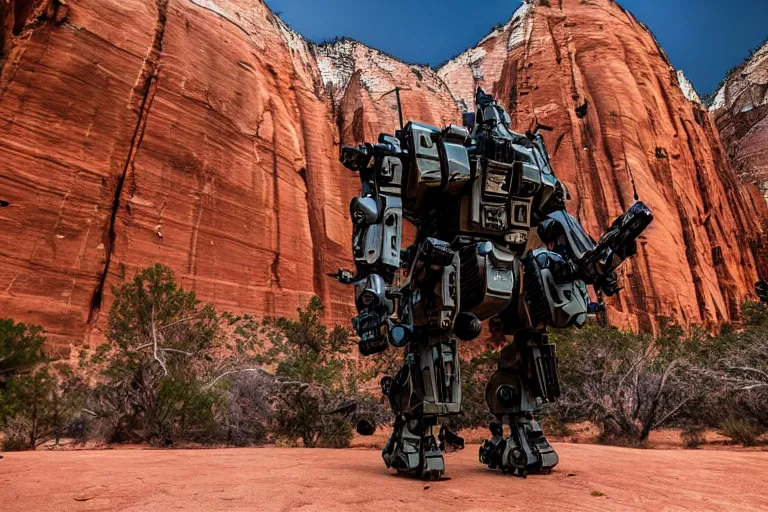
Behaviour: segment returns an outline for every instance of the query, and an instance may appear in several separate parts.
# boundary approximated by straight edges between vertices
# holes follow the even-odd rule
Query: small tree
[[[171,270],[158,264],[139,273],[129,282],[113,288],[114,301],[109,314],[106,333],[110,344],[97,350],[92,362],[105,364],[102,374],[106,380],[97,387],[95,408],[98,415],[109,423],[111,430],[110,441],[146,441],[167,446],[177,440],[202,440],[212,435],[215,428],[214,415],[219,396],[216,391],[205,385],[204,378],[216,348],[218,321],[212,306],[200,303],[194,293],[179,287]]]
[[[85,386],[80,379],[74,376],[65,364],[52,365],[43,351],[45,340],[41,327],[29,326],[4,318],[0,322],[0,427],[6,434],[4,449],[32,449],[52,439],[58,443],[72,418],[77,414],[83,398]]]
[[[82,407],[86,394],[87,387],[79,377],[73,375],[67,365],[61,364],[53,366],[44,365],[26,375],[18,377],[10,381],[7,390],[16,406],[13,414],[6,417],[5,426],[7,437],[3,447],[7,450],[32,449],[52,440],[58,445],[71,421],[76,417]]]
[[[350,330],[337,326],[330,330],[320,321],[323,307],[319,297],[312,297],[306,307],[297,309],[299,319],[269,318],[264,322],[272,344],[262,362],[276,366],[275,376],[280,380],[272,399],[276,413],[274,429],[275,436],[291,443],[301,439],[305,447],[317,446],[340,447],[348,446],[352,436],[352,419],[357,406],[355,400],[360,373],[355,362],[350,356],[353,344]]]
[[[351,384],[344,379],[344,373],[346,369],[354,370],[354,363],[348,358],[352,350],[351,331],[338,325],[329,331],[320,318],[324,309],[319,297],[313,296],[305,308],[297,308],[298,320],[282,318],[266,318],[264,323],[272,345],[262,361],[268,364],[276,364],[276,375],[286,379],[315,384],[334,390],[343,390],[346,384]],[[355,377],[355,372],[348,372],[347,377]]]

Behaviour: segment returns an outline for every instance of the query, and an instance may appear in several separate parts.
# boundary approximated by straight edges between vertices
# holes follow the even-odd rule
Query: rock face
[[[347,321],[353,312],[348,292],[324,274],[346,262],[351,231],[346,208],[357,184],[338,162],[337,125],[320,90],[319,70],[306,42],[283,24],[262,2],[218,0],[133,0],[124,2],[70,1],[66,20],[29,21],[23,30],[9,34],[0,82],[0,191],[12,205],[0,212],[0,310],[4,316],[41,324],[61,346],[82,341],[101,326],[110,304],[110,287],[156,260],[174,268],[183,283],[223,310],[250,311],[260,314],[291,314],[315,292],[325,300],[331,321]]]
[[[356,41],[343,40],[318,47],[315,52],[324,87],[328,92],[335,112],[342,144],[356,144],[376,139],[381,132],[393,133],[399,127],[395,88],[400,88],[400,97],[404,120],[412,119],[438,126],[459,122],[460,113],[455,104],[452,93],[434,70],[426,66],[406,64]]]
[[[730,160],[735,171],[742,181],[758,186],[763,196],[768,200],[768,43],[766,43],[748,59],[730,73],[717,93],[710,108],[713,112]]]
[[[647,30],[611,0],[553,0],[551,8],[525,4],[508,23],[438,71],[409,65],[351,40],[316,47],[288,28],[259,0],[127,0],[122,2],[86,0],[13,0],[0,4],[0,198],[12,204],[0,210],[0,309],[2,316],[43,325],[61,350],[98,337],[111,301],[110,287],[156,261],[173,267],[182,283],[222,310],[285,315],[316,293],[327,303],[329,322],[346,322],[353,312],[350,290],[325,277],[325,273],[350,264],[348,202],[359,188],[357,178],[336,162],[340,144],[361,142],[398,127],[393,88],[400,87],[404,116],[437,125],[460,121],[460,110],[472,108],[473,88],[480,83],[510,107],[516,128],[524,130],[535,118],[556,128],[547,139],[558,173],[568,184],[574,199],[570,207],[595,237],[633,201],[632,177],[641,198],[652,206],[658,218],[624,275],[625,292],[610,304],[609,323],[653,330],[660,315],[686,323],[716,323],[738,318],[740,304],[757,276],[750,244],[758,240],[749,203],[729,167],[709,114],[683,96],[676,74]]]

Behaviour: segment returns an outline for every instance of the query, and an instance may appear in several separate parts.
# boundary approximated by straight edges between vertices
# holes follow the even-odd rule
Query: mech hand
[[[387,322],[387,317],[382,315],[377,311],[371,308],[367,308],[359,312],[357,316],[352,319],[352,325],[360,338],[358,345],[361,355],[366,356],[385,351],[388,343],[386,320]]]
[[[621,289],[618,283],[618,278],[615,272],[596,280],[593,285],[595,289],[601,291],[606,295],[610,297],[616,295]]]
[[[578,263],[584,274],[592,278],[603,290],[608,295],[614,295],[618,290],[614,271],[628,258],[636,254],[637,250],[636,239],[647,227],[653,221],[653,216],[649,208],[644,203],[637,201],[626,212],[618,217],[603,235],[595,247],[587,252]]]
[[[354,171],[359,171],[368,166],[373,155],[372,146],[371,144],[366,144],[364,145],[355,147],[351,146],[342,146],[341,150],[340,159],[345,168]]]
[[[361,340],[358,343],[360,354],[366,356],[385,351],[388,343],[397,348],[402,348],[408,343],[411,330],[404,325],[382,315],[378,312],[372,309],[367,309],[360,312],[356,317],[352,319],[352,324]]]

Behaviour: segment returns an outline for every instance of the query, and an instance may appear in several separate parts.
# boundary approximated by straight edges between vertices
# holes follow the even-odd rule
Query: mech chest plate
[[[531,226],[534,197],[541,185],[538,169],[534,168],[529,171],[523,163],[510,164],[481,158],[476,161],[475,177],[470,190],[461,200],[461,230],[466,233],[477,234],[495,238],[502,238],[508,242],[525,244]]]

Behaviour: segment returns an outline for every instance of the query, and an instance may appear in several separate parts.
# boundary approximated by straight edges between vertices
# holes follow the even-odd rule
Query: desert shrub
[[[723,417],[730,417],[745,421],[753,425],[768,429],[768,310],[764,303],[748,303],[743,304],[744,326],[738,330],[729,329],[710,339],[705,350],[700,352],[697,378],[701,386],[708,388],[709,392],[706,398],[706,406],[698,410],[699,414],[710,427],[718,427]]]
[[[330,392],[316,385],[295,382],[281,383],[279,390],[272,397],[276,415],[273,427],[273,434],[276,440],[293,445],[300,439],[304,447],[329,447],[340,448],[348,446],[353,436],[352,423],[345,418],[346,411],[335,412],[346,403],[339,394]]]
[[[706,443],[705,434],[706,428],[702,425],[690,425],[683,429],[680,434],[681,439],[685,448],[694,449]]]
[[[546,7],[551,7],[551,5],[550,0],[539,0],[539,5]]]
[[[213,308],[198,301],[193,292],[184,290],[176,283],[172,270],[156,265],[139,273],[130,281],[113,288],[114,302],[109,313],[106,332],[109,344],[98,349],[92,361],[96,364],[103,361],[102,382],[95,388],[94,413],[109,426],[108,441],[135,441],[167,446],[177,441],[210,441],[215,435],[216,426],[215,415],[221,403],[221,394],[206,385],[205,378],[217,347],[218,322]]]
[[[264,323],[272,345],[262,362],[276,366],[275,374],[279,383],[271,398],[276,415],[273,424],[273,435],[278,439],[292,444],[301,439],[304,446],[346,447],[352,439],[352,424],[357,406],[358,388],[361,372],[353,358],[349,357],[353,346],[350,329],[337,326],[330,330],[321,321],[323,306],[318,297],[312,297],[305,308],[298,308],[297,320],[282,318],[267,318]]]
[[[746,301],[742,306],[742,313],[744,324],[751,327],[763,327],[768,325],[768,304],[761,302]]]
[[[344,375],[354,380],[348,383],[353,387],[355,383],[354,361],[347,356],[351,354],[353,346],[350,329],[337,326],[330,330],[322,323],[321,317],[324,307],[317,296],[311,298],[306,307],[297,309],[298,319],[276,318],[267,318],[264,322],[272,345],[262,362],[277,365],[275,374],[279,377],[304,383],[313,383],[331,388],[343,389],[347,383]]]
[[[758,444],[758,438],[764,433],[764,429],[747,421],[740,419],[728,419],[723,421],[720,427],[719,433],[729,438],[735,443],[745,446],[754,446]]]
[[[569,426],[567,421],[558,413],[560,412],[556,409],[551,410],[546,406],[540,416],[542,427],[547,434],[556,437],[565,437],[570,436],[574,433]]]
[[[229,385],[225,391],[227,407],[222,418],[222,427],[226,434],[226,443],[236,446],[250,446],[262,444],[267,441],[274,414],[270,402],[270,396],[276,391],[277,381],[271,376],[261,372],[243,372],[232,375],[229,379]]]
[[[29,326],[22,323],[16,323],[9,319],[0,319],[0,393],[8,381],[18,374],[28,372],[40,363],[44,362],[46,358],[43,348],[45,339],[39,326]]]
[[[643,444],[651,431],[671,422],[679,415],[685,406],[704,391],[691,376],[692,359],[689,354],[690,349],[679,328],[671,327],[659,338],[653,339],[650,335],[627,333],[616,330],[589,327],[579,331],[553,333],[552,339],[558,343],[558,348],[563,394],[559,402],[552,406],[552,412],[565,421],[589,419],[600,428],[600,440],[605,443],[638,446]]]
[[[8,414],[4,417],[2,426],[6,435],[5,450],[20,449],[33,449],[51,440],[58,444],[65,435],[68,427],[80,409],[87,388],[79,377],[73,376],[65,365],[43,365],[28,374],[16,377],[8,382],[5,391],[6,410]]]
[[[41,327],[29,326],[4,318],[0,323],[0,429],[5,433],[4,450],[33,449],[51,440],[57,444],[66,433],[67,427],[79,410],[84,394],[85,386],[81,379],[73,375],[67,365],[53,364],[46,356],[43,350],[45,339]]]

